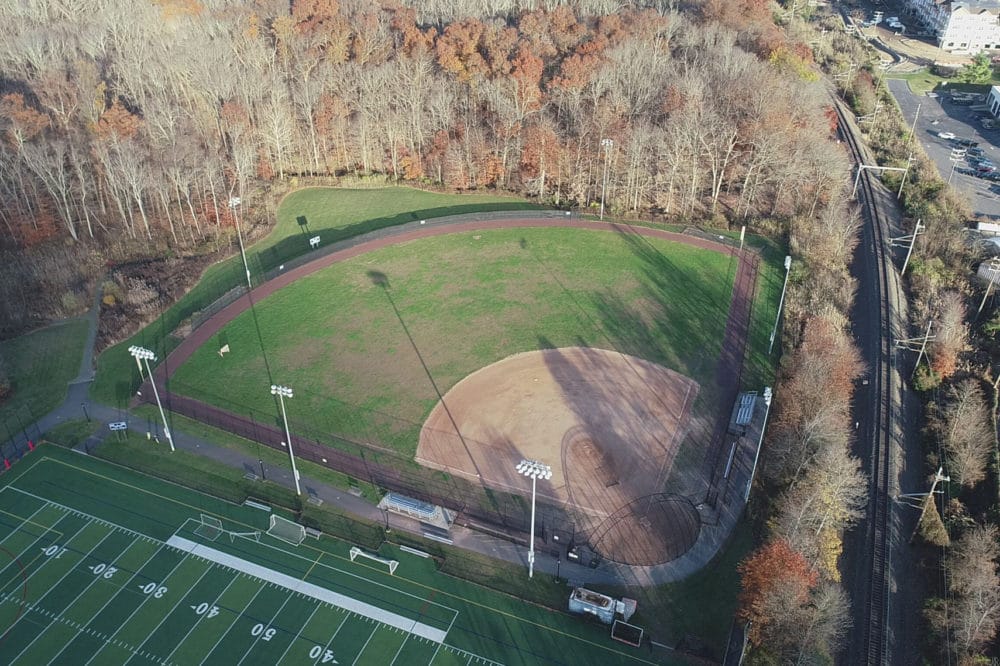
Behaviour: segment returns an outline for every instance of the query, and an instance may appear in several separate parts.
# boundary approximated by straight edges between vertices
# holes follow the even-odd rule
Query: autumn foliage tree
[[[818,574],[809,565],[803,556],[792,548],[786,540],[777,538],[762,546],[748,556],[739,566],[741,581],[738,616],[741,620],[750,623],[749,641],[757,647],[765,642],[774,647],[786,644],[795,634],[794,627],[802,625],[810,598],[810,592],[818,582]]]

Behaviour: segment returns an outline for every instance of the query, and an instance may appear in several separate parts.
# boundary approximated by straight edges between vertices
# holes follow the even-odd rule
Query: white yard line
[[[277,628],[273,627],[273,623],[279,614],[293,597],[295,594],[294,592],[287,595],[286,598],[277,611],[274,612],[271,617],[265,625],[265,630],[251,642],[244,654],[237,663],[237,666],[240,666],[255,646],[264,638],[266,630],[269,628],[274,628],[277,632]],[[315,613],[315,608],[313,612]]]
[[[40,512],[47,507],[47,504],[44,504],[26,518],[21,518],[21,524],[0,540],[0,544],[5,543],[7,539],[17,533],[25,524],[32,523],[32,519]],[[48,526],[40,536],[35,538],[40,538],[52,528]],[[20,517],[5,511],[9,515],[16,518]],[[2,489],[6,490],[7,486]]]
[[[88,519],[92,522],[108,527],[114,528],[115,530],[127,533],[138,539],[142,539],[151,542],[158,542],[147,535],[121,526],[90,514],[47,499],[30,492],[11,486],[11,489],[59,508],[69,513],[77,515]]]
[[[372,638],[378,630],[379,628],[378,624],[376,624],[375,627],[362,648],[362,649],[352,663],[352,666],[356,666],[357,662],[361,657],[366,649]]]
[[[185,636],[178,641],[172,651],[166,655],[163,660],[164,664],[169,663],[170,658],[187,639],[191,634],[207,617],[207,613],[200,616],[185,635]],[[223,590],[215,597],[210,606],[215,605],[221,598],[238,579],[238,576],[232,578]]]
[[[191,584],[188,590],[179,595],[179,599],[174,605],[169,612],[165,614],[159,623],[149,632],[145,641],[140,646],[140,650],[153,637],[155,633],[166,620],[179,608],[181,604],[185,602],[187,596],[201,581],[206,575],[215,568],[209,565],[198,580]]]
[[[260,586],[254,595],[235,616],[234,620],[205,654],[205,655],[199,663],[202,664],[209,658],[218,646],[228,635],[232,630],[243,614],[265,588],[264,586]]]
[[[285,651],[275,660],[274,664],[280,664],[292,647],[301,636],[301,630],[292,639]],[[322,606],[321,605],[317,605],[306,621],[302,623],[303,630],[307,626],[314,616]]]
[[[107,643],[110,644],[114,638],[120,631],[128,625],[137,612],[144,607],[149,600],[155,598],[154,593],[144,594],[143,600],[139,604],[108,639]],[[162,585],[186,560],[188,556],[183,556],[177,563],[157,584]],[[107,646],[101,648],[85,662],[84,666],[88,666]],[[147,565],[159,553],[163,546],[147,560]],[[138,570],[126,585],[131,584],[140,573]],[[95,618],[100,614],[94,614]],[[116,595],[111,598],[113,599],[118,596]],[[123,587],[124,591],[128,587]]]
[[[48,595],[61,584],[64,579],[76,570],[77,566],[88,558],[92,552],[96,549],[108,538],[114,533],[110,531],[102,538],[85,554],[74,564],[54,583],[49,587],[42,596],[28,606],[28,610],[35,610]],[[38,640],[46,631],[40,631],[35,636],[10,662],[13,663]],[[84,528],[89,526],[89,524],[85,524]],[[79,594],[74,600],[79,599]],[[58,615],[54,618],[58,621]]]
[[[346,613],[341,623],[330,639],[324,647],[324,651],[313,661],[313,666],[319,664],[325,652],[330,649],[330,647],[349,617],[352,617]]]
[[[447,632],[402,616],[319,586],[267,568],[201,544],[174,535],[167,540],[168,545],[222,565],[248,574],[312,598],[394,627],[440,643],[445,639]]]

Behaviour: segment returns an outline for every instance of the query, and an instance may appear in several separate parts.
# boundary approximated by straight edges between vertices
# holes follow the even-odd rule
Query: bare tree
[[[948,468],[952,477],[964,486],[970,487],[984,479],[993,443],[993,435],[990,411],[982,386],[974,379],[966,379],[948,388],[941,404],[932,406],[930,416],[930,428],[947,452]]]

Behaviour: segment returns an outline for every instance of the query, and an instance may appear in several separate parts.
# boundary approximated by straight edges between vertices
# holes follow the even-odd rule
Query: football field
[[[437,573],[433,561],[384,546],[378,555],[400,562],[393,576],[384,562],[360,557],[351,562],[348,545],[325,536],[295,546],[267,534],[269,513],[258,508],[233,505],[60,449],[36,451],[0,478],[0,663],[9,664],[477,664],[598,663],[602,664],[655,663],[649,654],[612,642],[604,627],[524,603]]]

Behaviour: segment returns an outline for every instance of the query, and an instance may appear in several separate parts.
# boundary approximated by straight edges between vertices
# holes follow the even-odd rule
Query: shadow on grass
[[[541,210],[537,205],[524,202],[512,202],[508,203],[456,205],[422,209],[376,218],[339,228],[316,230],[315,235],[321,236],[321,245],[325,246],[376,231],[422,220],[458,215],[522,210],[529,211]],[[273,245],[254,252],[254,263],[260,272],[268,272],[312,250],[308,240],[300,235],[292,235],[282,239]],[[304,229],[308,229],[308,222],[304,216],[298,216],[297,223]]]

